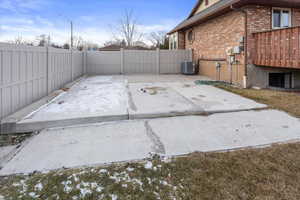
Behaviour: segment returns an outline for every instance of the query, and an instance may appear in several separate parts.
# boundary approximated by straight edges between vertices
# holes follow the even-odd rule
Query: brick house
[[[200,74],[208,76],[213,79],[229,82],[243,87],[282,88],[300,88],[300,0],[199,0],[186,20],[182,22],[169,33],[170,39],[170,49],[193,49],[193,60],[200,63]]]

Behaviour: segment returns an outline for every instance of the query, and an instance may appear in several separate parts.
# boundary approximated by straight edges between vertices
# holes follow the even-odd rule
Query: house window
[[[286,28],[291,26],[291,10],[289,9],[277,8],[273,8],[272,11],[272,25],[273,29],[282,28]]]
[[[209,0],[205,0],[205,5],[207,6],[209,4]]]
[[[269,73],[269,87],[286,88],[292,88],[292,80],[293,74],[291,73]]]
[[[192,43],[194,40],[194,34],[193,30],[190,30],[188,33],[187,37],[189,42]]]

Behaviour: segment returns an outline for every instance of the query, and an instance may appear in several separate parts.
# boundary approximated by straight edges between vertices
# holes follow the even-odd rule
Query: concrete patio
[[[197,151],[224,151],[249,147],[259,147],[275,143],[288,142],[300,139],[300,122],[298,118],[294,118],[283,112],[266,109],[267,106],[220,89],[206,85],[196,85],[194,80],[208,80],[204,77],[198,76],[165,75],[155,76],[130,75],[132,76],[96,76],[84,78],[71,87],[67,87],[48,103],[27,108],[22,111],[23,115],[27,112],[26,116],[15,122],[19,131],[30,130],[41,130],[41,132],[28,140],[11,156],[3,163],[0,175],[4,175],[52,170],[65,167],[70,168],[74,167],[109,164],[109,163],[139,160],[147,158],[154,153],[167,157],[183,155]],[[2,149],[4,154],[6,149]]]
[[[134,119],[143,119],[178,116],[215,114],[216,113],[241,111],[265,108],[266,106],[242,97],[216,88],[212,86],[197,85],[193,82],[196,80],[208,80],[204,77],[198,76],[166,75],[135,75],[129,76],[96,76],[85,78],[53,99],[48,103],[36,109],[27,109],[27,115],[19,120],[15,121],[16,132],[36,131],[48,128],[90,123],[94,123],[110,121]]]

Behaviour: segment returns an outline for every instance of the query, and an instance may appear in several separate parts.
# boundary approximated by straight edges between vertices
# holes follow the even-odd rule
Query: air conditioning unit
[[[181,73],[187,75],[194,75],[198,73],[198,66],[194,63],[193,62],[185,61],[186,62],[182,62],[181,65]]]

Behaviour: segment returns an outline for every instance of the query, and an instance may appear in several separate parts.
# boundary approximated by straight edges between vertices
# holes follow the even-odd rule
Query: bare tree
[[[65,49],[70,49],[70,47],[69,43],[65,43],[62,48]]]
[[[135,17],[134,16],[133,11],[130,11],[126,10],[123,17],[119,21],[117,25],[114,26],[117,28],[112,28],[113,36],[114,40],[119,41],[123,41],[123,39],[126,43],[126,46],[130,47],[134,45],[135,42],[142,41],[143,35],[138,29],[137,21]]]
[[[126,43],[125,40],[121,40],[115,39],[116,40],[112,40],[106,41],[103,45],[104,47],[112,45],[117,45],[121,47],[126,47]]]
[[[166,37],[166,32],[162,31],[157,31],[159,32],[154,32],[150,33],[148,38],[150,42],[151,42],[154,47],[160,48],[162,44],[163,45],[165,43]]]
[[[19,45],[28,45],[33,46],[33,43],[24,39],[22,36],[17,36],[14,40],[8,41],[9,43]]]
[[[45,46],[49,45],[50,47],[51,43],[51,40],[50,35],[48,36],[44,34],[41,35],[36,37],[36,40],[38,44],[38,46]]]
[[[13,43],[18,45],[26,43],[27,42],[23,40],[22,36],[19,36],[14,39]]]
[[[74,38],[73,36],[73,43],[74,47],[78,50],[82,50],[84,46],[84,41],[82,37],[80,36],[77,37],[76,35]]]
[[[93,42],[87,41],[85,42],[84,43],[84,48],[86,48],[88,50],[97,50],[99,47],[99,45]]]

